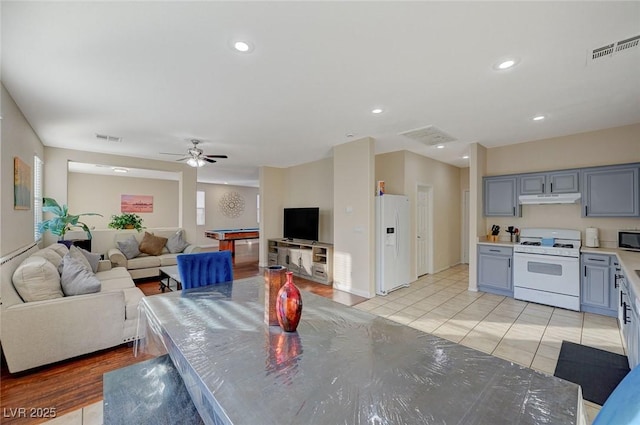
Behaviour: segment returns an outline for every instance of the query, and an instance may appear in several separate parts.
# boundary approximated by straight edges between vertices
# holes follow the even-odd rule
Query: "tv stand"
[[[284,266],[298,276],[324,284],[331,285],[333,281],[332,271],[333,249],[333,245],[331,244],[314,241],[279,239],[268,239],[268,266],[279,265]]]

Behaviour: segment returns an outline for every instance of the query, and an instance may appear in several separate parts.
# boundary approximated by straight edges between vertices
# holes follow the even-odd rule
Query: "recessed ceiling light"
[[[465,159],[469,159],[469,155],[465,155],[461,158]]]
[[[545,119],[545,116],[543,115],[538,115],[533,118],[533,121],[540,121]]]
[[[439,149],[443,149],[444,147],[444,145],[443,145],[439,144],[441,145],[436,145],[436,148]]]
[[[508,59],[504,59],[498,62],[493,67],[497,70],[506,70],[511,68],[515,66],[518,62],[518,60],[514,58],[510,58]]]
[[[252,51],[252,45],[249,43],[245,41],[235,41],[233,44],[234,49],[239,52],[246,53]]]
[[[380,108],[376,108],[372,110],[371,113],[376,114],[381,114],[383,111],[384,110]]]
[[[117,167],[114,167],[112,168],[113,172],[118,173],[127,173],[129,169]]]

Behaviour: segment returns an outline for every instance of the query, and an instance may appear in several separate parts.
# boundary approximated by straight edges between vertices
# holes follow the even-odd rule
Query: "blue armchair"
[[[621,381],[608,398],[593,422],[593,425],[640,425],[640,366],[637,366],[627,374],[625,378]]]
[[[225,282],[233,281],[233,273],[231,251],[218,251],[216,252],[203,252],[191,254],[182,254],[177,256],[177,264],[183,289],[190,289]]]

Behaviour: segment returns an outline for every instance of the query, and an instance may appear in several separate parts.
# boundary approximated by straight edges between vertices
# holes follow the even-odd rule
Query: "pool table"
[[[232,260],[235,264],[235,241],[238,240],[255,239],[259,238],[259,228],[243,228],[239,229],[225,229],[209,230],[205,231],[205,236],[214,239],[219,240],[219,250],[229,250],[232,254]]]

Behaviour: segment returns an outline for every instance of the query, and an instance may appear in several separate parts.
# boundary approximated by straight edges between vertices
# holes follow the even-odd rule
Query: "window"
[[[196,225],[205,225],[205,191],[197,191],[196,214]]]
[[[43,161],[38,157],[34,155],[33,178],[33,198],[34,212],[34,241],[38,241],[43,237],[39,230],[40,224],[43,220],[43,213],[42,206],[43,193],[42,189],[43,183]]]

